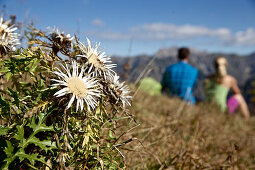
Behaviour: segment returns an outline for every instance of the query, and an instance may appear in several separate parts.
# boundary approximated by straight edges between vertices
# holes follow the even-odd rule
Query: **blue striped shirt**
[[[197,78],[198,72],[198,70],[187,63],[182,61],[178,62],[178,63],[171,65],[166,68],[166,70],[163,75],[162,82],[162,89],[168,90],[162,92],[167,92],[171,95],[178,96],[187,102],[192,103],[190,104],[195,104],[196,101],[194,96],[193,95],[193,88]]]

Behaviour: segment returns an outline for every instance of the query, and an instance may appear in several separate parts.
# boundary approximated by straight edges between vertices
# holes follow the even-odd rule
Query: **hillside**
[[[133,105],[130,112],[135,116],[136,123],[132,125],[122,139],[125,140],[132,138],[134,140],[122,149],[128,169],[205,169],[255,169],[255,146],[254,142],[255,127],[254,129],[255,120],[253,117],[249,120],[245,120],[238,114],[230,116],[220,112],[216,106],[207,104],[200,104],[196,106],[188,106],[177,99],[170,99],[163,96],[158,96],[152,97],[142,92],[138,92],[133,101]]]

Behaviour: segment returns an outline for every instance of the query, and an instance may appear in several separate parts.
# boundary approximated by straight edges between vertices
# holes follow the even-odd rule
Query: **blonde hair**
[[[225,57],[217,57],[215,60],[216,77],[216,79],[218,82],[221,81],[222,78],[227,75],[227,65],[228,65],[227,61]]]

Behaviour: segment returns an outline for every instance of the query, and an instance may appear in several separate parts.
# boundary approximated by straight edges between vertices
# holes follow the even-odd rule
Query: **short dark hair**
[[[185,59],[189,57],[190,53],[189,49],[185,47],[181,48],[178,50],[178,59],[181,60]]]

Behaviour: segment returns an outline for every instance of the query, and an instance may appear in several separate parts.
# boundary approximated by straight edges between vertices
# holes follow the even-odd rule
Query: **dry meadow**
[[[129,128],[122,137],[123,142],[129,140],[129,143],[123,146],[121,150],[127,167],[127,169],[255,169],[255,120],[253,116],[250,120],[246,120],[239,114],[233,115],[229,115],[220,112],[216,105],[211,104],[201,103],[195,106],[191,106],[187,105],[178,99],[170,99],[164,96],[150,96],[142,92],[138,92],[134,97],[130,113],[134,115],[135,119],[131,124]]]

